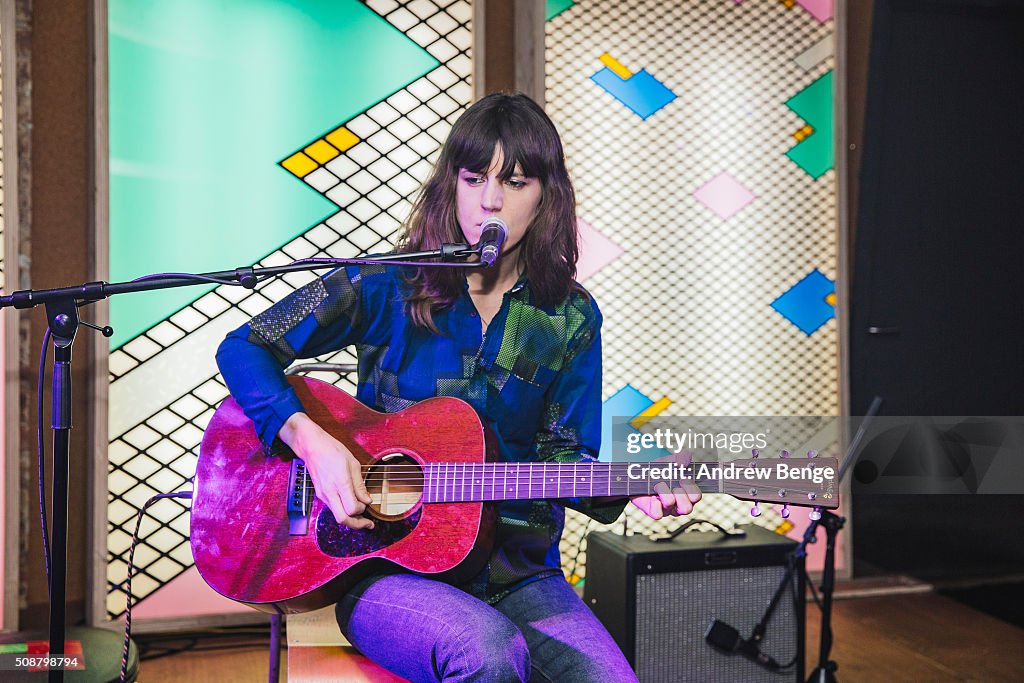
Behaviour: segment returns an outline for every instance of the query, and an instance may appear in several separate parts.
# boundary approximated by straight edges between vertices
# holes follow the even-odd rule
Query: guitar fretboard
[[[634,463],[611,463],[593,462],[572,464],[556,463],[430,463],[424,469],[424,482],[423,501],[429,503],[607,496],[635,496],[652,494],[660,480],[637,476],[640,470]],[[718,478],[698,478],[694,482],[703,493],[721,492]],[[677,485],[677,481],[664,480],[670,486]]]

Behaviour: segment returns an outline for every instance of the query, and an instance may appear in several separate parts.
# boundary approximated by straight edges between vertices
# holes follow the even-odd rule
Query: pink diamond
[[[728,219],[756,198],[754,194],[728,173],[723,171],[693,193],[694,197],[724,219]]]
[[[796,0],[800,5],[816,19],[820,22],[823,23],[834,17],[834,7],[833,0]]]
[[[582,282],[603,268],[624,253],[623,249],[594,228],[582,219],[578,219],[578,225],[580,240],[580,252],[577,264],[577,281]]]

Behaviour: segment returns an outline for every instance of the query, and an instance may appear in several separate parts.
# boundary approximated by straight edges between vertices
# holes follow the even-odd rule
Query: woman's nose
[[[482,208],[489,211],[497,211],[502,208],[503,200],[503,192],[500,180],[496,179],[491,179],[485,185],[481,198]]]

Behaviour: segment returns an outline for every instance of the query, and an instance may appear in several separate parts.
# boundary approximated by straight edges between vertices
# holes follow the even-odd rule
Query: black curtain
[[[1024,171],[1024,2],[1004,0],[876,0],[873,24],[851,307],[851,400],[854,411],[863,411],[876,393],[885,399],[883,415],[1022,415],[1024,404]],[[855,573],[904,572],[924,578],[946,578],[1019,572],[1024,563],[1024,496],[857,495],[853,496]]]

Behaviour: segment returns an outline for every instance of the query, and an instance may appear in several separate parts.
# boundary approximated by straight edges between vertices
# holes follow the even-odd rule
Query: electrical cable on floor
[[[126,596],[125,625],[120,678],[121,683],[125,683],[126,679],[129,660],[129,651],[131,639],[131,615],[132,599],[131,584],[134,567],[134,554],[137,543],[143,517],[150,506],[159,500],[167,498],[173,498],[192,499],[194,493],[187,491],[172,493],[158,494],[150,498],[142,507],[138,513],[129,554],[128,569],[125,588]]]

